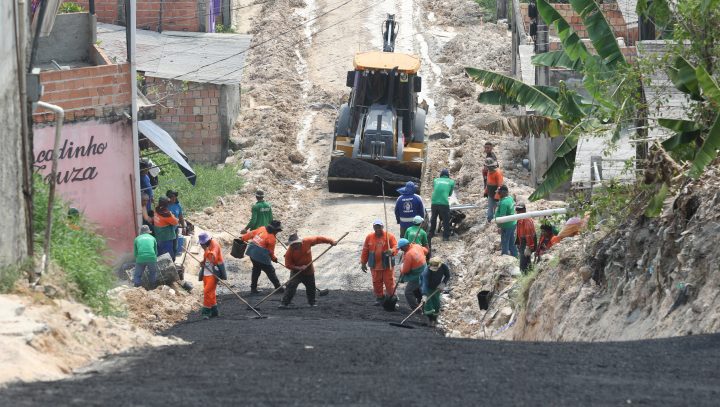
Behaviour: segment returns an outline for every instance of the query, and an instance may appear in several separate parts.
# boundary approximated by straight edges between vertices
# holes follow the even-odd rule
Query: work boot
[[[202,307],[201,311],[201,315],[203,319],[209,319],[212,313],[212,309],[207,307]]]
[[[384,301],[384,297],[377,297],[375,303],[372,305],[377,306],[379,306],[383,305]]]
[[[291,303],[285,304],[286,303],[281,303],[278,307],[278,309],[293,309],[297,307],[295,305]]]
[[[250,293],[253,294],[260,294],[260,292],[255,286],[253,289],[252,287]]]
[[[218,317],[219,315],[219,311],[217,305],[211,307],[210,312],[211,310],[210,316],[211,318]]]
[[[309,303],[309,307],[317,307],[317,304],[315,303]]]
[[[277,289],[276,294],[283,294],[285,292],[285,288],[284,287],[280,287],[279,290],[277,286],[276,289]]]

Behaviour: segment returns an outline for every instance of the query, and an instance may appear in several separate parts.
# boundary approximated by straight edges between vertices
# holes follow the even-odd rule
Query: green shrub
[[[27,259],[26,261],[20,264],[13,264],[0,268],[0,293],[8,293],[12,291],[16,282],[27,272],[32,268],[33,264],[32,259]]]
[[[215,27],[215,32],[218,33],[236,33],[235,29],[230,26],[226,26],[222,24],[218,23]]]
[[[59,9],[59,13],[61,14],[66,13],[72,13],[83,12],[84,10],[82,6],[76,3],[72,2],[66,2],[62,3]]]
[[[185,211],[190,212],[201,210],[205,207],[215,205],[217,198],[239,192],[243,184],[242,179],[236,175],[239,165],[227,165],[220,169],[213,165],[192,165],[197,177],[196,186],[191,185],[177,166],[170,158],[163,154],[157,154],[150,157],[156,166],[160,166],[162,171],[159,176],[158,185],[155,191],[155,201],[156,205],[159,197],[165,195],[166,191],[171,189],[179,192],[179,200]]]
[[[81,301],[96,311],[106,315],[114,310],[107,292],[115,285],[111,267],[106,262],[107,247],[104,239],[84,225],[81,218],[74,221],[67,218],[68,206],[56,196],[53,206],[53,217],[51,239],[51,261],[63,269],[69,281],[78,288]],[[47,215],[49,189],[48,185],[43,182],[40,176],[36,175],[34,181],[33,205],[34,242],[37,252],[41,254],[44,246]]]

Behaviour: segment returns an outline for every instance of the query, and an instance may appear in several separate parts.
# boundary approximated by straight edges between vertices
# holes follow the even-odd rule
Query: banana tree
[[[586,101],[576,92],[567,88],[562,81],[557,87],[524,84],[516,79],[495,72],[473,68],[465,68],[469,78],[491,90],[480,93],[477,101],[488,104],[512,104],[525,106],[534,111],[535,115],[506,118],[492,127],[509,131],[522,136],[546,134],[551,137],[564,136],[564,141],[555,152],[555,159],[544,175],[544,180],[530,197],[531,201],[540,199],[568,181],[572,176],[579,137],[583,134],[594,132],[619,134],[625,116],[634,116],[628,107],[627,95],[618,91],[625,81],[623,76],[629,66],[618,45],[613,31],[595,0],[570,0],[573,9],[580,15],[596,53],[591,53],[569,23],[545,0],[537,0],[538,12],[544,21],[555,26],[563,49],[533,56],[532,61],[535,65],[570,69],[582,75],[584,87],[591,99]]]

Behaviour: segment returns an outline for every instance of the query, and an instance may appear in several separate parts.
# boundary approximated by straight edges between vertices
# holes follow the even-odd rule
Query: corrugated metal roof
[[[166,31],[162,33],[144,30],[136,30],[137,69],[152,77],[181,80],[202,83],[225,84],[236,84],[240,83],[245,62],[245,52],[249,47],[252,36],[243,34],[227,34]],[[100,41],[100,46],[110,57],[120,61],[126,61],[126,46],[125,27],[102,23],[97,23],[97,37]]]

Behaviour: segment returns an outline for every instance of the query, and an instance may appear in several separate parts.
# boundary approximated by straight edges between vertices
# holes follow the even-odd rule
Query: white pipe
[[[567,208],[556,208],[554,209],[549,209],[529,212],[518,214],[506,216],[495,218],[496,223],[499,224],[522,219],[538,217],[554,215],[555,214],[563,214],[567,213]]]
[[[64,120],[64,110],[59,106],[39,101],[38,106],[54,112],[56,121],[54,144],[50,177],[47,213],[47,223],[45,232],[44,253],[42,257],[42,273],[46,275],[50,258],[52,222],[54,199],[57,176],[58,155],[61,132]]]
[[[134,183],[133,187],[135,191],[134,196],[134,207],[135,217],[134,221],[137,233],[142,222],[142,214],[141,203],[139,158],[140,160],[138,126],[137,118],[138,112],[137,94],[136,35],[136,0],[129,0],[129,20],[127,28],[129,31],[129,48],[131,92],[131,112],[133,143],[132,149],[133,153],[133,161]]]
[[[593,162],[593,172],[595,180],[593,181],[597,182],[601,182],[602,181],[597,163],[598,162]]]

